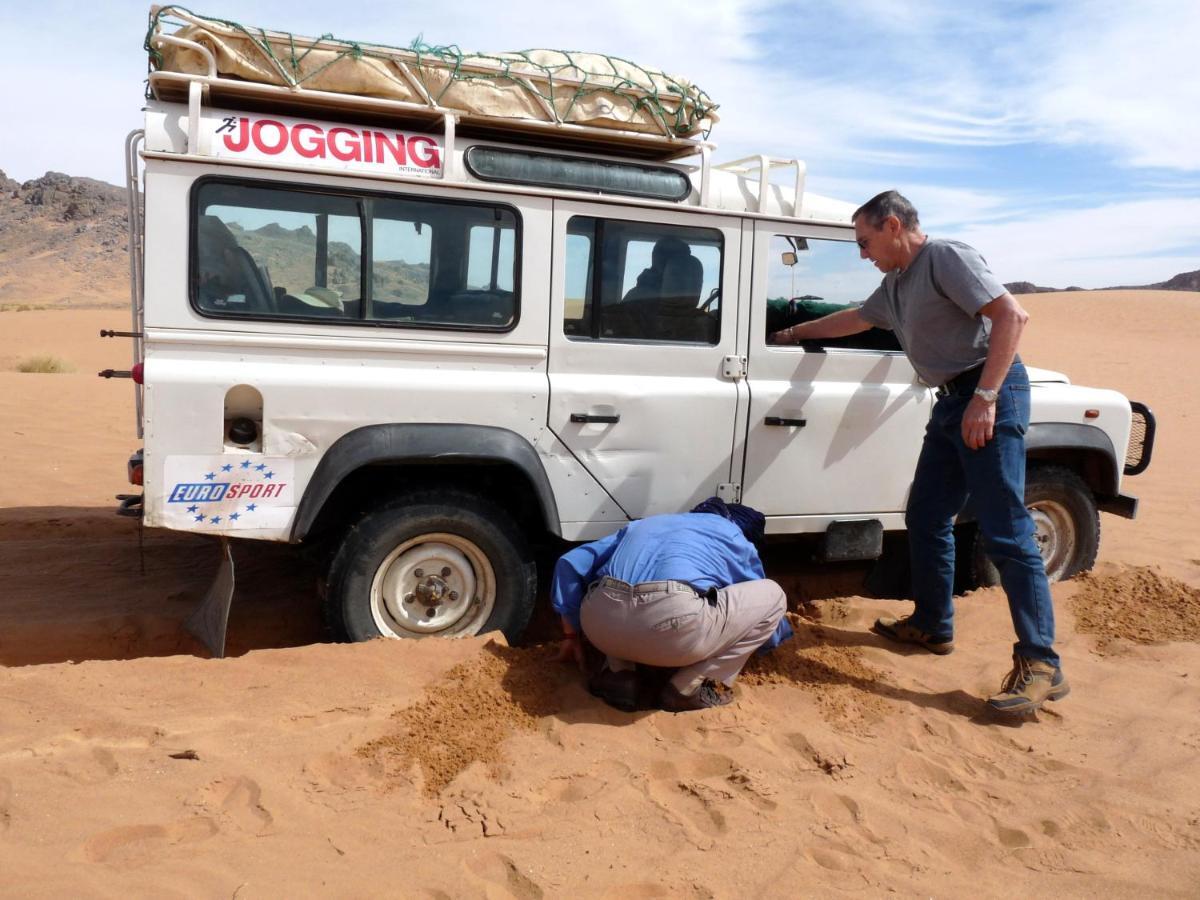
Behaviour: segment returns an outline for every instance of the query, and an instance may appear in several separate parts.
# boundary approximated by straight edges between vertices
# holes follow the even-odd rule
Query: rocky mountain
[[[52,172],[20,185],[0,171],[0,309],[55,306],[83,307],[120,306],[128,304],[127,212],[124,189],[98,181]]]
[[[1103,288],[1103,290],[1159,290],[1200,291],[1200,270],[1178,274],[1165,281],[1146,285],[1122,285]],[[1004,285],[1012,295],[1035,293],[1080,291],[1086,289],[1075,286],[1063,288],[1058,288],[1039,286],[1027,281],[1010,282]]]

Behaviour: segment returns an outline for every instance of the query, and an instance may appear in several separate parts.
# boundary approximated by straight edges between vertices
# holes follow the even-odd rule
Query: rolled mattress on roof
[[[292,88],[374,97],[443,107],[502,126],[502,120],[567,123],[647,134],[693,137],[707,133],[716,119],[714,102],[693,83],[607,55],[549,50],[534,50],[490,54],[461,52],[455,47],[429,47],[418,44],[406,49],[346,41],[330,37],[307,38],[200,16],[170,5],[154,12],[146,42],[153,71],[208,75],[208,64],[198,50],[154,41],[164,33],[199,44],[212,52],[219,77]]]

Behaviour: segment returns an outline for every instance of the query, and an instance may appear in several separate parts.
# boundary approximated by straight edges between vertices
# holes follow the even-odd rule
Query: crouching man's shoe
[[[1070,688],[1060,668],[1043,661],[1028,659],[1014,654],[1014,667],[1006,677],[999,693],[989,698],[986,704],[992,709],[1003,714],[1017,714],[1038,710],[1045,701],[1057,701],[1069,694]]]
[[[599,697],[612,706],[623,711],[630,712],[636,710],[638,705],[639,684],[636,670],[613,671],[606,664],[589,680],[588,689],[591,694]]]
[[[918,645],[937,655],[945,655],[953,652],[954,644],[951,638],[932,635],[911,624],[912,616],[900,618],[890,617],[881,617],[875,622],[872,630],[881,635],[898,642]]]
[[[733,700],[733,691],[723,685],[718,685],[706,679],[693,694],[682,694],[669,680],[660,693],[660,705],[663,710],[673,712],[682,712],[724,706]]]

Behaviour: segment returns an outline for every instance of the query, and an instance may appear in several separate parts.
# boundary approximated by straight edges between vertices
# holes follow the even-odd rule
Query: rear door
[[[554,204],[554,251],[549,349],[549,426],[630,518],[686,510],[730,481],[737,409],[746,389],[742,379],[725,375],[725,357],[737,355],[736,301],[741,240],[740,219],[556,200]]]

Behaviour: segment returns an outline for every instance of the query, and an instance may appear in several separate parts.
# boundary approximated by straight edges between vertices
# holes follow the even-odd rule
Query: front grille
[[[1137,475],[1144,471],[1150,463],[1155,435],[1155,419],[1152,412],[1146,405],[1136,401],[1131,401],[1131,426],[1129,442],[1127,447],[1124,470],[1126,475]]]

